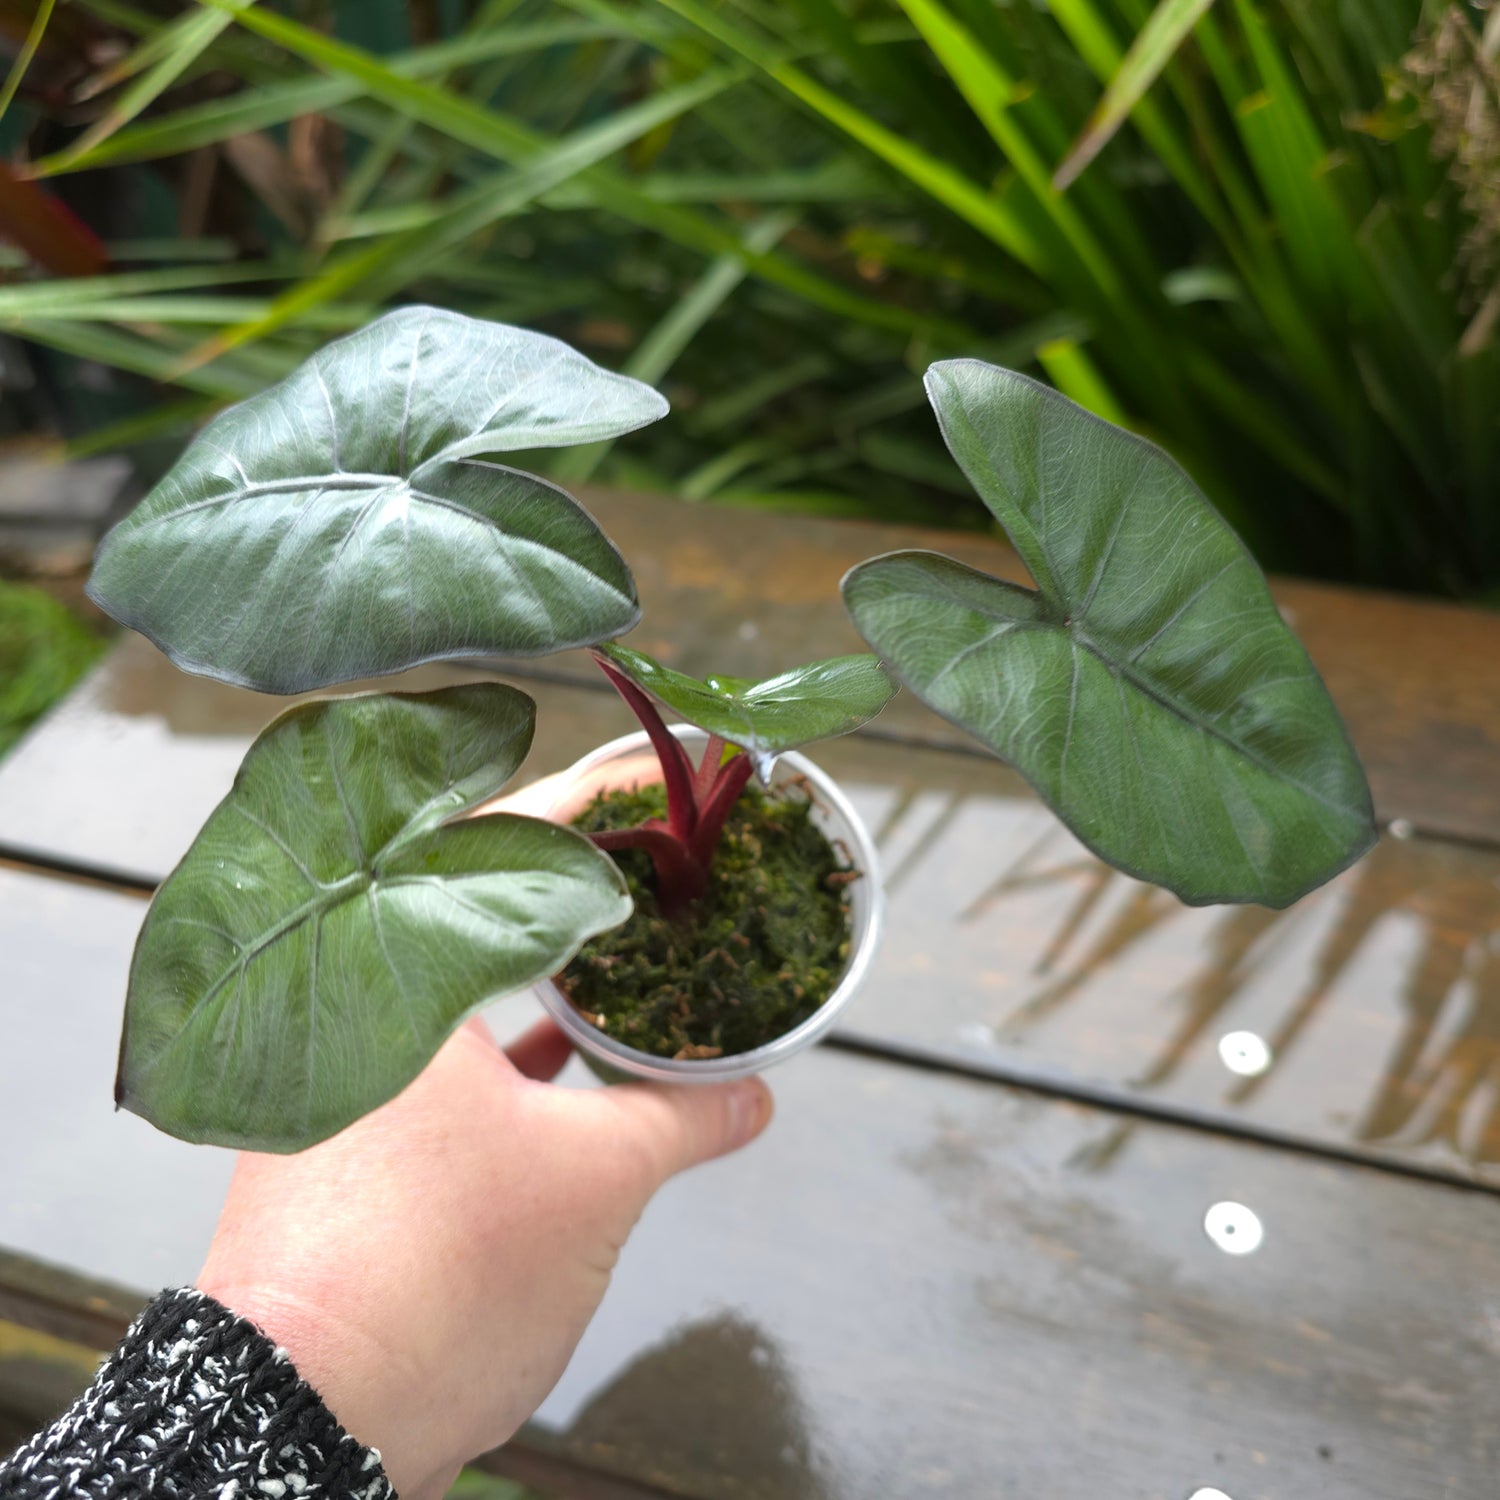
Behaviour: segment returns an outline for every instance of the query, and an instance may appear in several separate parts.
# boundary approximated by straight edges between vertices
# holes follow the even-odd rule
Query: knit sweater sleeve
[[[0,1497],[7,1500],[51,1500],[68,1495],[98,1500],[156,1495],[181,1500],[392,1500],[394,1493],[375,1450],[364,1447],[345,1432],[311,1387],[299,1377],[288,1356],[250,1323],[201,1292],[192,1289],[163,1292],[143,1311],[81,1398],[62,1417],[0,1464]]]

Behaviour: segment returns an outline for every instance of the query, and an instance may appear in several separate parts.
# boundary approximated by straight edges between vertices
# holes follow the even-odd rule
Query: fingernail
[[[728,1104],[729,1121],[731,1137],[736,1144],[744,1144],[756,1135],[762,1127],[768,1113],[769,1091],[757,1081],[750,1080],[733,1085]]]

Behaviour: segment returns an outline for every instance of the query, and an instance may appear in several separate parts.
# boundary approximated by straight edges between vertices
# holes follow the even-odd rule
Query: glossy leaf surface
[[[325,348],[284,381],[226,411],[196,439],[165,478],[103,542],[88,589],[113,617],[149,636],[186,670],[270,692],[295,693],[440,658],[542,654],[619,635],[639,618],[633,581],[619,554],[584,510],[561,489],[483,456],[509,451],[584,443],[620,435],[661,417],[667,405],[650,387],[601,369],[554,338],[428,308],[404,308]]]
[[[487,1001],[559,971],[587,939],[624,921],[631,906],[613,862],[571,829],[507,813],[450,821],[495,793],[521,764],[531,740],[535,705],[523,693],[497,684],[471,684],[424,695],[373,695],[299,705],[275,721],[251,747],[234,785],[151,904],[132,964],[116,1097],[124,1106],[181,1138],[257,1150],[296,1151],[336,1132],[403,1090],[465,1016]]]
[[[643,653],[610,642],[598,654],[683,720],[742,748],[761,760],[815,741],[848,733],[876,716],[900,687],[876,656],[859,654],[814,662],[761,682],[719,675],[700,680],[666,667]]]
[[[1091,415],[1035,380],[975,360],[934,364],[926,383],[949,448],[1016,547],[1039,587],[1023,590],[931,552],[898,553],[860,565],[845,578],[844,597],[858,629],[923,701],[1016,766],[1085,843],[1118,868],[1168,887],[1192,905],[1235,900],[1285,906],[1368,849],[1374,835],[1369,789],[1333,704],[1304,650],[1282,621],[1258,567],[1181,469],[1162,450]]]

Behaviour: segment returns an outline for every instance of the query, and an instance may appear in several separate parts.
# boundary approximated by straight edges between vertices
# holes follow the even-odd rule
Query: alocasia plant
[[[650,854],[663,911],[690,925],[729,809],[778,754],[866,723],[903,681],[925,702],[1017,766],[1078,836],[1108,861],[1196,901],[1288,902],[1356,859],[1374,836],[1368,789],[1332,704],[1243,547],[1169,457],[1022,376],[971,360],[934,365],[927,386],[950,448],[1031,569],[1035,590],[1021,589],[931,553],[896,553],[853,569],[843,589],[854,622],[879,655],[820,660],[764,682],[691,678],[617,642],[640,615],[630,570],[587,512],[557,486],[498,462],[494,455],[618,436],[665,414],[656,392],[599,368],[556,340],[431,309],[405,308],[328,347],[279,385],[223,413],[101,547],[90,587],[96,601],[189,670],[272,693],[302,692],[439,659],[532,655],[589,645],[657,748],[667,795],[665,818],[589,836],[514,814],[467,815],[511,778],[530,744],[534,704],[515,688],[484,682],[421,695],[369,695],[302,704],[273,722],[250,750],[232,789],[152,903],[133,960],[117,1093],[123,1104],[184,1138],[285,1152],[327,1137],[403,1089],[463,1018],[489,999],[559,971],[587,940],[629,919],[631,903],[609,850],[632,846]],[[709,745],[695,766],[662,721],[662,707],[706,731]]]

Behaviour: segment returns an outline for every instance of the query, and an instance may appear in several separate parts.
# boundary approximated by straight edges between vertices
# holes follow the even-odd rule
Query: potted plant
[[[561,823],[484,809],[525,758],[535,709],[527,695],[497,682],[303,702],[275,720],[249,750],[233,787],[152,902],[131,965],[117,1100],[183,1138],[285,1152],[325,1138],[401,1091],[465,1016],[496,996],[561,976],[548,1001],[578,1039],[629,1071],[705,1078],[763,1064],[817,1034],[869,964],[879,912],[872,849],[836,790],[796,750],[867,722],[901,684],[1019,768],[1078,836],[1108,862],[1194,902],[1289,903],[1354,860],[1374,838],[1368,787],[1335,710],[1245,549],[1171,458],[1025,377],[970,359],[933,365],[927,387],[950,449],[1031,570],[1034,591],[997,580],[932,552],[901,552],[862,563],[842,583],[852,620],[878,655],[818,661],[762,683],[686,677],[619,643],[640,615],[630,570],[587,512],[556,485],[500,462],[499,454],[613,438],[665,414],[660,396],[541,335],[426,308],[404,308],[325,348],[281,383],[222,413],[101,546],[89,592],[112,616],[148,635],[182,668],[272,693],[300,693],[441,659],[536,655],[586,645],[642,722],[643,733],[580,764]]]

